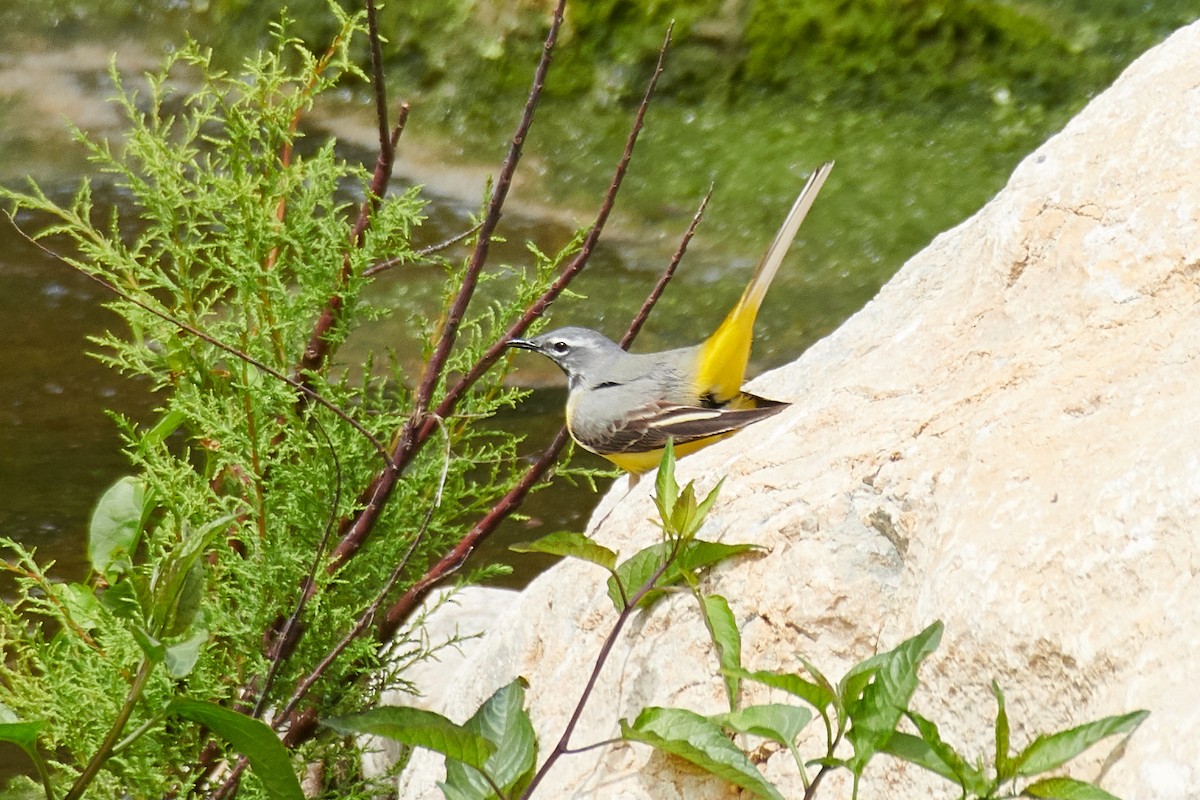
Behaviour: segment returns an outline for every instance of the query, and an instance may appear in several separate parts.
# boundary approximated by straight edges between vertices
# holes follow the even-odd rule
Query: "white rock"
[[[1017,748],[1041,733],[1142,707],[1153,713],[1102,777],[1105,788],[1125,798],[1200,798],[1200,682],[1191,674],[1200,660],[1200,152],[1200,27],[1193,24],[1144,56],[1061,132],[1018,166],[1007,187],[985,208],[912,259],[865,309],[793,364],[758,380],[754,391],[796,402],[786,413],[679,463],[679,475],[708,489],[719,475],[729,479],[704,531],[705,538],[761,544],[769,552],[719,568],[704,586],[727,597],[742,628],[745,664],[750,668],[799,670],[798,652],[836,679],[853,664],[941,619],[947,627],[941,647],[925,666],[915,706],[964,752],[991,760],[992,678],[1006,690]],[[530,680],[529,705],[544,753],[559,736],[614,618],[599,568],[569,561],[540,577],[492,625],[457,677],[443,709],[463,720],[494,690],[521,674]],[[571,743],[576,746],[610,738],[645,705],[675,705],[706,713],[724,710],[723,689],[706,633],[690,597],[677,596],[638,617],[617,645]],[[615,745],[562,759],[538,792],[548,798],[719,798],[737,793],[684,764],[637,745]],[[620,481],[596,513],[596,538],[627,555],[655,540],[649,479],[630,489]],[[861,797],[953,797],[958,792],[918,770],[881,756],[867,769]],[[401,798],[434,797],[441,764],[420,758],[401,780]],[[790,758],[776,753],[762,767],[788,797],[803,794]],[[1096,781],[1111,743],[1071,764],[1072,776]],[[842,797],[846,783],[830,780],[819,796]],[[815,728],[803,751],[817,756]]]

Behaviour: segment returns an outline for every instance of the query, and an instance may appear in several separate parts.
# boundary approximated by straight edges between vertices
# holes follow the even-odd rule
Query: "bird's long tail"
[[[722,403],[727,402],[740,393],[750,353],[755,318],[766,293],[810,208],[833,166],[832,160],[823,164],[813,173],[800,193],[738,302],[717,329],[700,347],[698,375],[698,394]]]

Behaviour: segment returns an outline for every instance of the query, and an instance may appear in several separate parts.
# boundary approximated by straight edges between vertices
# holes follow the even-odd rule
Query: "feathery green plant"
[[[423,337],[451,348],[420,375],[407,375],[395,360],[333,372],[329,360],[359,322],[386,312],[366,306],[361,291],[380,265],[434,261],[446,271],[446,305],[459,299],[473,264],[452,265],[413,250],[410,236],[423,220],[419,190],[384,195],[392,153],[374,173],[340,158],[333,141],[308,141],[300,123],[319,96],[350,81],[368,79],[351,58],[352,41],[375,38],[370,9],[355,16],[338,13],[340,32],[327,53],[314,56],[276,24],[273,47],[250,58],[237,76],[215,69],[210,52],[189,41],[140,89],[125,87],[114,65],[112,75],[129,129],[119,144],[79,137],[102,180],[85,179],[70,202],[60,202],[35,186],[1,192],[13,205],[14,220],[45,248],[107,288],[120,325],[93,340],[99,358],[118,372],[141,379],[159,401],[159,418],[149,426],[116,416],[133,471],[102,497],[89,527],[90,582],[57,583],[32,552],[7,539],[5,568],[17,578],[19,599],[0,607],[0,739],[19,742],[36,762],[47,798],[230,794],[240,784],[218,767],[236,752],[248,757],[251,776],[239,796],[296,797],[298,770],[267,723],[287,730],[289,748],[304,740],[303,716],[360,710],[374,689],[362,676],[383,666],[376,614],[398,600],[526,471],[516,457],[517,439],[479,423],[517,397],[495,370],[452,385],[447,378],[485,363],[485,354],[579,245],[537,260],[533,275],[488,308],[467,312],[452,331],[443,319],[427,322]],[[351,767],[338,792],[351,792],[354,758],[328,736],[303,747],[302,759]],[[130,213],[107,209],[100,195],[121,194]]]

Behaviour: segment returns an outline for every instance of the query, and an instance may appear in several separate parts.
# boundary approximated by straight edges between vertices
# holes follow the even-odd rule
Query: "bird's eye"
[[[562,340],[557,340],[552,344],[552,348],[555,352],[560,354],[565,353],[570,349],[568,343]]]

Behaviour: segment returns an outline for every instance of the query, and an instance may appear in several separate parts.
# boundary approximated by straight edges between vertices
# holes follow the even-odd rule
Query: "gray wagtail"
[[[834,163],[828,161],[811,175],[736,305],[712,335],[699,345],[654,353],[636,354],[626,352],[605,336],[588,328],[568,327],[548,332],[529,339],[511,339],[508,346],[535,351],[553,360],[567,375],[569,388],[565,415],[569,432],[578,444],[634,474],[656,467],[668,439],[673,439],[676,455],[684,456],[782,410],[788,403],[769,400],[744,392],[741,388],[750,353],[756,315],[774,276]]]

